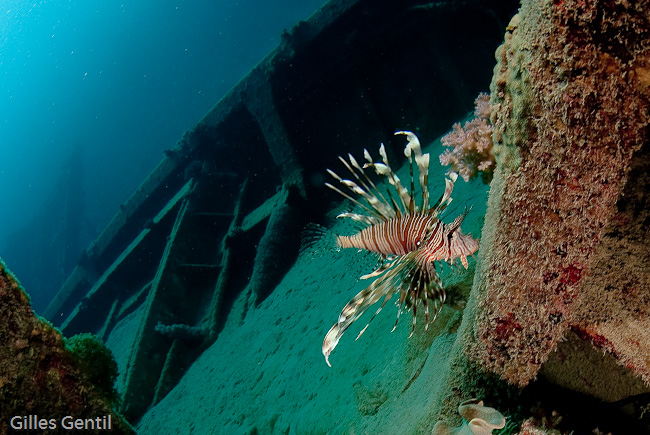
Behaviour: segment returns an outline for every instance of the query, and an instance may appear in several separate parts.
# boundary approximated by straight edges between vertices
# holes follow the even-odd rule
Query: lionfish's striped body
[[[428,178],[429,154],[422,154],[418,138],[412,132],[396,132],[407,136],[408,142],[404,152],[410,163],[411,194],[402,184],[389,165],[384,146],[379,147],[383,163],[374,163],[368,152],[364,150],[365,163],[362,168],[351,154],[348,161],[340,159],[353,176],[354,180],[343,179],[332,171],[327,171],[360,200],[328,183],[326,185],[352,201],[360,208],[360,213],[344,213],[338,216],[351,219],[366,226],[357,233],[350,236],[337,236],[338,247],[364,249],[379,254],[384,260],[378,269],[362,278],[377,277],[372,284],[355,296],[343,309],[336,324],[330,330],[323,341],[323,353],[329,366],[329,356],[346,329],[372,305],[384,298],[375,316],[395,293],[399,293],[398,306],[398,318],[403,309],[413,309],[412,334],[415,327],[417,304],[421,301],[425,311],[425,330],[428,325],[430,316],[429,307],[432,301],[434,320],[445,299],[445,293],[435,267],[435,261],[446,261],[451,263],[458,258],[467,269],[467,257],[478,250],[478,241],[470,236],[462,234],[460,227],[466,213],[462,214],[449,224],[440,221],[437,216],[452,200],[450,196],[457,177],[454,173],[447,179],[444,193],[433,206],[429,207]],[[385,197],[363,170],[371,166],[377,173],[386,177],[397,193],[397,200],[388,189]],[[418,167],[422,199],[419,205],[415,202],[414,193],[413,160]]]
[[[404,255],[418,248],[428,228],[431,224],[435,224],[435,219],[422,213],[409,215],[372,225],[351,236],[337,236],[337,245],[342,248],[363,248],[386,256],[395,255]]]

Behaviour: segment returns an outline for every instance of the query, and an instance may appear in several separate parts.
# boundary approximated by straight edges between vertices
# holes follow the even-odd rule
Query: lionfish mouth
[[[350,236],[337,236],[337,245],[342,248],[354,248],[367,250],[376,253],[382,261],[376,270],[360,278],[375,278],[371,284],[351,299],[342,310],[337,321],[325,336],[322,349],[326,362],[330,367],[329,357],[347,328],[353,323],[371,306],[383,298],[381,305],[357,337],[361,336],[375,316],[379,313],[395,293],[399,293],[397,318],[393,331],[397,325],[401,311],[413,310],[411,336],[415,329],[418,304],[422,303],[425,314],[425,328],[435,319],[445,300],[446,296],[441,280],[436,271],[436,262],[441,261],[452,263],[457,259],[467,268],[467,257],[478,250],[478,240],[462,233],[460,227],[467,212],[459,216],[450,224],[440,221],[437,216],[452,202],[451,193],[458,174],[451,173],[446,180],[445,191],[435,204],[429,206],[428,175],[430,156],[422,153],[420,143],[416,135],[408,131],[397,131],[395,135],[406,135],[408,142],[403,152],[410,163],[410,193],[390,167],[384,145],[378,149],[383,162],[374,162],[368,151],[364,150],[365,162],[362,167],[350,153],[347,162],[343,157],[338,158],[352,175],[352,179],[344,179],[328,168],[328,173],[343,186],[344,191],[329,183],[326,185],[355,204],[358,212],[343,213],[336,217],[351,219],[361,224],[364,228]],[[366,168],[372,168],[377,174],[386,177],[391,187],[383,195],[366,172]],[[414,160],[418,170],[421,200],[415,200]]]

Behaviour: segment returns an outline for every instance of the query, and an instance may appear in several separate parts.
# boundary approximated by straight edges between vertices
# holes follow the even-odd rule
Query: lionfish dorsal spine
[[[357,200],[348,194],[339,189],[335,186],[329,183],[324,183],[326,184],[324,185],[333,190],[345,198],[349,200],[362,209],[373,215],[377,212],[373,210],[372,210],[368,207]],[[331,175],[335,175],[332,170]]]
[[[338,174],[327,168],[328,173],[341,184],[345,186],[350,192],[365,200],[365,205],[355,198],[329,183],[325,183],[326,186],[333,190],[352,202],[366,212],[373,222],[386,221],[396,217],[396,207],[389,194],[390,204],[385,198],[355,159],[350,155],[350,163],[346,162],[341,156],[340,159],[356,181],[342,178]]]
[[[457,180],[458,175],[453,172],[449,174],[449,178],[445,178],[445,190],[439,199],[429,211],[430,215],[434,217],[443,212],[446,208],[453,200],[451,196],[454,186],[456,180]]]
[[[404,150],[405,157],[407,157],[411,166],[411,171],[412,183],[413,185],[413,178],[412,163],[414,159],[418,168],[419,182],[422,194],[422,206],[421,210],[426,210],[428,207],[429,196],[428,187],[428,175],[429,169],[430,157],[429,153],[423,154],[421,149],[421,145],[416,135],[408,131],[397,131],[394,135],[406,135],[408,142]]]
[[[361,196],[368,201],[369,205],[380,214],[384,220],[388,220],[390,215],[390,207],[385,204],[385,200],[374,184],[365,173],[351,154],[348,154],[350,164],[343,158],[339,156],[339,159],[353,176],[354,176],[361,188]],[[357,171],[358,171],[364,176],[365,180],[360,177]]]
[[[466,209],[462,214],[455,218],[453,222],[452,223],[448,225],[448,229],[449,233],[451,233],[455,231],[460,227],[466,216],[469,213],[470,209]]]
[[[351,219],[356,222],[360,222],[365,224],[369,226],[377,223],[377,220],[371,217],[361,214],[350,212],[344,212],[336,216],[336,218],[347,218]]]
[[[387,174],[388,178],[390,184],[394,186],[396,190],[401,201],[402,209],[406,212],[408,212],[408,205],[412,200],[411,196],[408,190],[403,186],[399,177],[395,173],[390,166],[386,152],[385,145],[382,143],[379,150],[383,162],[385,166],[385,170]]]

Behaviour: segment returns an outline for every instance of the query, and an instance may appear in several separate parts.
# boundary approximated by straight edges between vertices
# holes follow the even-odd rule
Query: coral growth
[[[279,203],[268,202],[264,205],[272,208],[266,229],[258,245],[256,250],[250,282],[252,292],[250,304],[257,305],[269,296],[282,279],[295,260],[300,244],[299,232],[295,229],[303,226],[299,210],[298,203],[301,199],[298,186],[286,182],[283,186],[281,199]]]
[[[510,22],[504,45],[497,50],[497,65],[491,89],[493,136],[498,167],[493,182],[484,235],[484,253],[475,290],[479,299],[473,334],[476,340],[465,349],[480,365],[521,387],[533,379],[567,329],[576,326],[603,349],[629,355],[620,360],[650,381],[649,334],[636,334],[636,345],[627,337],[614,341],[625,328],[647,329],[648,303],[648,266],[629,272],[638,277],[627,283],[609,282],[615,290],[604,289],[603,282],[593,283],[586,302],[585,282],[604,250],[605,236],[616,220],[629,218],[616,210],[631,199],[638,212],[647,209],[647,202],[622,197],[624,190],[636,182],[629,175],[647,138],[650,102],[649,70],[650,59],[650,2],[524,1],[519,15]],[[624,295],[639,303],[624,302]],[[595,305],[602,307],[593,318]],[[610,268],[603,268],[607,275],[613,273]]]
[[[432,431],[432,435],[491,435],[493,430],[504,428],[506,424],[506,419],[500,412],[493,408],[483,406],[483,401],[473,399],[462,402],[458,408],[458,412],[463,420],[462,425],[456,428],[452,428],[446,423],[441,421],[437,422]]]
[[[445,150],[439,157],[442,165],[451,167],[449,172],[456,172],[466,181],[476,178],[480,174],[485,183],[490,183],[496,165],[493,153],[492,127],[488,124],[492,108],[488,94],[482,93],[475,99],[475,106],[474,117],[462,126],[459,122],[453,125],[453,130],[441,139],[443,145],[452,149]]]
[[[588,340],[598,348],[609,352],[625,366],[640,374],[647,384],[650,380],[650,293],[650,252],[648,248],[650,212],[650,147],[647,143],[634,157],[629,174],[629,180],[615,209],[615,213],[605,228],[601,243],[592,257],[592,265],[580,293],[576,318],[572,322],[572,329],[580,336]],[[620,389],[623,378],[617,376]]]
[[[527,420],[522,423],[521,430],[516,435],[559,435],[562,433],[556,430],[544,428],[536,426],[533,418]]]

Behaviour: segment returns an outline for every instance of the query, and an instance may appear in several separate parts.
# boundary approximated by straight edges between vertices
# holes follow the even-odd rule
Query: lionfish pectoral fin
[[[331,367],[331,363],[329,361],[329,356],[338,343],[342,334],[340,330],[338,322],[337,324],[333,325],[326,335],[322,347],[322,352],[325,358],[325,360],[328,366]]]
[[[363,280],[378,276],[385,272],[387,270],[391,268],[395,261],[393,257],[387,257],[382,255],[380,259],[379,258],[380,263],[378,267],[372,272],[361,276],[360,279],[364,279]]]
[[[381,266],[369,274],[362,275],[359,279],[361,279],[363,280],[378,276],[379,275],[385,270]]]
[[[301,235],[301,243],[299,253],[302,256],[306,255],[310,258],[316,258],[323,254],[324,252],[337,250],[336,234],[327,228],[317,223],[308,223],[303,229]]]
[[[325,357],[327,364],[331,367],[329,360],[329,355],[337,345],[341,337],[346,330],[356,319],[362,315],[369,306],[375,303],[378,299],[372,296],[372,285],[360,292],[347,303],[340,314],[337,322],[327,333],[323,342],[322,348],[322,352]]]
[[[397,287],[394,281],[397,277],[393,266],[395,262],[390,265],[387,273],[377,279],[365,289],[360,292],[348,302],[339,315],[338,321],[329,331],[326,335],[322,347],[322,351],[327,363],[331,366],[329,362],[329,356],[337,345],[341,337],[344,333],[368,308],[376,303],[383,297],[385,298],[381,306],[374,315],[378,314],[395,292]],[[373,316],[370,321],[376,317]]]
[[[395,322],[392,329],[391,328],[391,332],[394,332],[396,329],[398,325],[400,316],[402,311],[401,307],[401,305],[398,309],[396,317]]]
[[[387,303],[391,298],[393,294],[394,293],[390,292],[386,294],[386,295],[383,302],[370,319],[366,325],[359,333],[355,339],[355,341],[359,339],[365,331],[376,316],[380,313]]]

